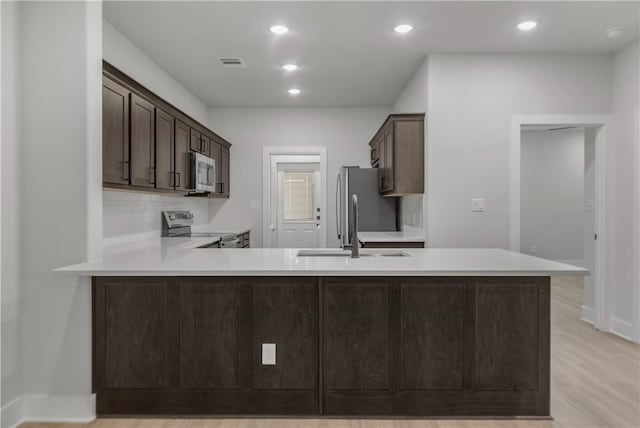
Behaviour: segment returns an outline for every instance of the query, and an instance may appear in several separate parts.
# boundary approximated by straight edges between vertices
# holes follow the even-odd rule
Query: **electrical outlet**
[[[533,254],[537,253],[536,252],[536,247],[535,245],[531,245],[530,249],[530,253]]]
[[[473,198],[472,201],[472,212],[484,212],[485,210],[485,199],[483,198]]]
[[[262,343],[262,365],[276,365],[276,343]]]

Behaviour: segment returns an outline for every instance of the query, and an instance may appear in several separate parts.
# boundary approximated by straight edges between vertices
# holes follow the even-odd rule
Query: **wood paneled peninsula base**
[[[317,415],[340,416],[549,416],[549,283],[549,276],[451,277],[114,277],[93,277],[93,388],[97,396],[97,415]],[[276,365],[262,365],[262,344],[276,344]]]

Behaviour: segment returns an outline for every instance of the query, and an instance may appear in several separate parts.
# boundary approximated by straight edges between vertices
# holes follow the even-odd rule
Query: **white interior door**
[[[275,196],[274,200],[276,207],[275,212],[277,219],[275,223],[276,229],[275,243],[278,248],[314,248],[321,247],[321,238],[323,231],[324,216],[320,207],[321,195],[319,183],[321,179],[319,162],[275,162],[274,169],[275,180],[272,181]]]

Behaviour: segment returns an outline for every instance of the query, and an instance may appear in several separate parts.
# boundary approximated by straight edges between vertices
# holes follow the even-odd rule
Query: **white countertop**
[[[391,232],[358,232],[359,241],[364,243],[371,242],[425,242],[424,236],[413,231],[395,231]]]
[[[215,238],[156,238],[105,248],[101,259],[64,267],[54,271],[65,274],[87,276],[539,276],[562,275],[587,275],[589,270],[501,249],[403,249],[411,257],[362,257],[358,259],[347,257],[296,257],[298,249],[242,249],[238,248],[220,249],[198,249],[197,247],[215,241]]]
[[[217,229],[213,229],[209,223],[204,225],[192,225],[191,228],[192,231],[198,233],[212,233],[229,234],[233,234],[240,235],[247,232],[250,232],[250,229],[224,230]]]

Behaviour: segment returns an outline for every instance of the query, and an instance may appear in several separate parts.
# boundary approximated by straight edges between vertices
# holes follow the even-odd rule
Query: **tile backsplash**
[[[424,223],[423,217],[424,209],[424,195],[410,195],[401,197],[400,204],[400,222],[402,230],[415,229],[424,229]]]
[[[160,236],[161,224],[161,212],[167,210],[175,210],[179,209],[188,210],[194,213],[194,225],[208,224],[209,206],[208,200],[204,198],[192,198],[181,196],[169,196],[157,194],[105,190],[103,192],[103,237],[107,243],[117,243],[131,240],[148,238]]]

